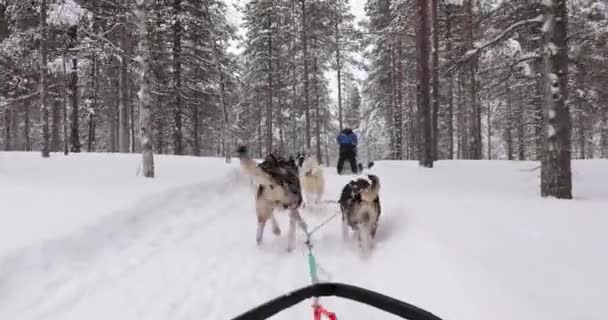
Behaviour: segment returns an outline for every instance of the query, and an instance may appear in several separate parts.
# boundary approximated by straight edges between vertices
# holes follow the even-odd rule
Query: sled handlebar
[[[412,305],[373,291],[354,286],[340,283],[320,283],[302,288],[274,299],[234,318],[231,320],[263,320],[268,318],[307,299],[314,297],[335,296],[363,303],[377,308],[405,319],[414,320],[440,320],[442,319],[429,312]]]

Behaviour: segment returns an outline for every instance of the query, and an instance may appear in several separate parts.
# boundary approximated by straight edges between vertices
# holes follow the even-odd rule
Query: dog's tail
[[[368,175],[368,177],[371,182],[371,186],[361,191],[360,195],[362,200],[368,202],[372,202],[378,197],[380,189],[380,185],[379,178],[375,175]]]
[[[270,184],[271,180],[267,173],[266,173],[257,166],[257,164],[251,157],[246,146],[241,146],[236,150],[239,156],[240,164],[242,169],[246,174],[255,178],[259,183],[266,184]]]

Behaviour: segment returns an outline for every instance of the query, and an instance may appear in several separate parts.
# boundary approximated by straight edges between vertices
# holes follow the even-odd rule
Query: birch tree
[[[150,74],[150,54],[149,35],[147,26],[148,22],[148,14],[150,7],[149,0],[136,0],[136,6],[134,13],[137,20],[138,29],[140,37],[139,46],[139,52],[138,61],[140,66],[139,75],[139,87],[138,97],[140,105],[140,140],[142,148],[143,176],[149,178],[153,178],[155,174],[154,169],[153,147],[151,133],[152,129],[151,114],[151,96],[149,91],[151,87]]]
[[[543,55],[545,67],[544,73],[545,89],[545,99],[546,149],[541,168],[541,194],[545,197],[550,196],[562,199],[572,199],[572,188],[570,143],[571,125],[570,113],[566,102],[568,98],[568,60],[567,29],[568,21],[566,0],[551,0],[543,2],[544,10],[543,18],[544,22],[542,29],[544,36],[544,42]]]

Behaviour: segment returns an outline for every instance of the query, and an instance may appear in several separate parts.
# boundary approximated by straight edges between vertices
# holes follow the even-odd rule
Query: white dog
[[[317,205],[320,203],[323,196],[325,183],[324,179],[323,170],[319,164],[315,156],[310,156],[304,161],[300,170],[300,179],[303,193],[308,204],[313,204]]]

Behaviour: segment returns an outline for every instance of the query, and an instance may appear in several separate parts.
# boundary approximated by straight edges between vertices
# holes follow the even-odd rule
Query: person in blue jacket
[[[339,158],[337,168],[338,174],[341,174],[343,169],[344,161],[348,160],[350,164],[353,175],[357,173],[357,165],[356,161],[357,145],[358,141],[357,136],[350,128],[346,128],[341,131],[336,140],[339,146]]]

